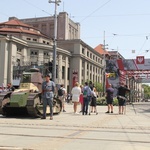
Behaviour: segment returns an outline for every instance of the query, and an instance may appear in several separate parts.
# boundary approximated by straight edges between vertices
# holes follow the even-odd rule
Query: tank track
[[[39,112],[41,111],[37,111],[39,110],[35,107],[39,104],[40,104],[40,102],[39,93],[30,93],[28,97],[27,104],[27,108],[26,106],[28,114],[33,117],[40,117],[43,115]]]
[[[0,93],[0,114],[4,114],[3,110],[3,106],[5,102],[5,99],[10,98],[11,92],[2,92],[4,93]],[[8,104],[8,101],[7,102]]]

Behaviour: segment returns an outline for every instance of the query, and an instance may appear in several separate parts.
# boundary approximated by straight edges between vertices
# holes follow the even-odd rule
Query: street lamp
[[[54,19],[54,31],[53,46],[53,66],[52,79],[55,83],[56,81],[56,61],[57,47],[57,6],[59,6],[59,2],[60,4],[61,0],[53,0],[55,1],[49,0],[49,3],[54,3],[55,4]]]
[[[104,32],[104,39],[103,44],[104,58],[103,56],[104,62],[104,66],[103,70],[104,68],[103,73],[103,96],[105,94],[106,90],[106,50],[107,48],[105,47],[109,45],[105,43],[105,30]]]

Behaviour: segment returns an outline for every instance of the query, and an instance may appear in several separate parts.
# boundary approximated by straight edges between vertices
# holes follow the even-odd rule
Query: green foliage
[[[98,93],[99,92],[103,92],[103,87],[102,83],[95,82],[94,85]]]
[[[146,98],[150,98],[150,86],[149,85],[143,84],[142,86],[144,89],[144,97]]]
[[[104,97],[99,97],[101,98],[97,98],[97,105],[107,105],[106,100],[106,98]],[[118,99],[115,97],[113,101],[113,104],[114,106],[118,106]]]
[[[106,98],[104,97],[99,97],[101,98],[97,98],[97,105],[106,105]]]
[[[115,97],[113,101],[113,105],[116,106],[118,106],[118,99]]]

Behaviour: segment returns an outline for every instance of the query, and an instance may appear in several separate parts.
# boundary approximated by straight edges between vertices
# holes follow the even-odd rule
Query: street
[[[108,107],[104,106],[97,106],[98,115],[93,114],[87,115],[82,116],[81,114],[77,115],[74,115],[72,105],[66,104],[66,112],[59,115],[54,116],[54,120],[49,120],[48,116],[46,120],[42,120],[39,118],[34,119],[32,118],[20,118],[16,117],[6,118],[0,115],[0,149],[6,150],[11,150],[15,149],[20,150],[78,150],[115,150],[149,150],[150,144],[150,107],[150,103],[137,103],[133,105],[128,105],[126,109],[126,115],[118,115],[118,107],[115,105],[113,114],[104,114]]]

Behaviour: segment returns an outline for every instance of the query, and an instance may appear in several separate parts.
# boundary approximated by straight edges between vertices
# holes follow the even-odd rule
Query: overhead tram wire
[[[0,14],[4,16],[8,17],[10,16],[2,12],[0,12]]]
[[[144,42],[138,52],[137,55],[139,55],[145,45],[147,41],[149,36],[146,36]]]
[[[87,16],[90,17],[94,17],[92,18],[97,17],[126,17],[139,16],[149,16],[150,14],[150,13],[146,13],[144,14],[124,14],[116,15],[118,14],[111,15],[107,14],[109,15],[103,15],[91,16]],[[88,17],[86,16],[72,16],[73,18],[78,17]]]
[[[109,0],[103,4],[91,13],[83,19],[80,21],[80,23],[87,19],[88,18],[97,11],[109,3],[111,0]]]
[[[35,5],[30,2],[26,0],[22,0],[25,2],[31,6],[32,6],[38,9],[47,14],[52,16],[53,15],[48,12]]]

